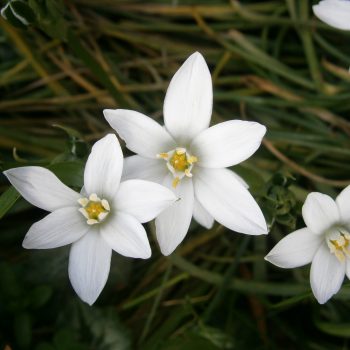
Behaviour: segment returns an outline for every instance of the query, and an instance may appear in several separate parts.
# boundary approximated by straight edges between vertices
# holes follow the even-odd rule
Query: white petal
[[[196,197],[203,206],[214,218],[218,222],[232,230],[242,233],[254,235],[267,234],[267,226],[263,215],[258,205],[247,189],[237,179],[230,170],[224,169],[209,169],[201,168],[194,177],[194,187]]]
[[[235,172],[231,170],[232,173],[241,184],[247,189],[249,189],[249,186],[247,182],[240,176]]]
[[[112,250],[100,235],[97,229],[90,229],[90,231],[79,240],[72,245],[69,260],[69,277],[72,285],[75,291],[82,300],[90,305],[94,303],[103,289],[107,281],[109,274]]]
[[[230,120],[211,127],[201,132],[193,141],[191,147],[191,151],[198,159],[197,165],[212,168],[223,168],[238,164],[251,156],[259,148],[262,139],[266,131],[266,127],[258,123],[238,120]]]
[[[23,243],[23,247],[29,249],[45,249],[54,248],[73,243],[82,237],[89,229],[85,219],[79,212],[77,207],[66,207],[54,211],[41,220],[33,224],[26,235]]]
[[[337,204],[340,215],[340,220],[344,223],[350,225],[350,185],[349,185],[340,193],[336,199],[336,204]]]
[[[118,189],[123,167],[123,156],[120,145],[117,138],[114,134],[108,134],[100,140],[95,143],[89,156],[86,165],[84,175],[84,189],[89,195],[95,193],[101,198],[113,199]]]
[[[214,219],[209,213],[200,203],[199,201],[195,199],[194,202],[193,216],[194,218],[199,224],[208,229],[211,229],[214,223]]]
[[[279,241],[273,249],[266,255],[265,259],[275,265],[282,268],[293,268],[305,265],[311,262],[321,244],[322,244],[323,240],[321,236],[314,235],[308,228],[303,228],[289,234]]]
[[[192,216],[194,203],[194,196],[192,180],[185,177],[174,190],[171,184],[173,180],[172,176],[168,175],[163,184],[172,189],[180,200],[177,201],[170,207],[161,213],[156,219],[156,235],[162,254],[167,256],[171,254],[182,241],[188,232]]]
[[[211,76],[207,65],[203,57],[200,53],[196,52],[190,56],[175,74],[171,81],[167,91],[164,103],[164,119],[166,128],[178,142],[185,142],[190,140],[203,130],[209,127],[212,110],[212,105],[213,97]]]
[[[151,256],[151,250],[145,229],[135,218],[130,215],[124,213],[118,212],[108,219],[104,225],[101,225],[101,232],[102,236],[112,249],[118,253],[127,257],[147,259]]]
[[[350,278],[350,259],[347,259],[346,262],[346,275],[349,280]]]
[[[324,0],[319,2],[319,4],[313,6],[313,10],[316,16],[321,20],[331,26],[343,30],[350,30],[350,2],[343,0]]]
[[[171,190],[159,184],[153,182],[141,180],[128,180],[120,184],[116,199],[116,204],[119,211],[124,212],[133,216],[141,223],[147,222],[153,219],[161,213],[165,209],[175,202],[177,198]]]
[[[345,262],[339,262],[335,255],[330,253],[330,251],[326,243],[323,243],[318,250],[312,262],[310,276],[310,280],[313,293],[316,298],[320,304],[323,304],[329,300],[332,296],[338,292],[342,284],[345,274]]]
[[[175,142],[166,130],[162,126],[152,119],[138,112],[130,110],[121,110],[123,109],[112,110],[108,109],[103,112],[105,117],[111,126],[120,136],[126,143],[127,148],[136,153],[142,156],[152,158],[156,158],[157,154],[164,152],[167,152],[175,147]]]
[[[151,159],[135,155],[136,156],[131,156],[124,159],[124,165],[122,177],[123,181],[131,179],[139,179],[151,181],[159,183],[163,182],[164,178],[168,172],[168,170],[166,166],[166,162],[162,159]]]
[[[80,195],[65,185],[50,171],[44,168],[35,166],[28,166],[24,167],[10,169],[4,172],[5,175],[11,183],[26,200],[32,204],[42,209],[49,211],[53,211],[65,207],[74,205],[80,197]]]
[[[339,214],[337,206],[335,202],[332,198],[327,195],[317,192],[313,192],[308,195],[304,204],[302,208],[302,214],[306,225],[313,233],[318,234],[322,234],[334,224],[339,221]]]

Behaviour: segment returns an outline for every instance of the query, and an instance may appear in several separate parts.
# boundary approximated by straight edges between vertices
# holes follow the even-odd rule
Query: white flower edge
[[[320,20],[333,27],[342,30],[350,30],[350,2],[345,0],[321,0],[318,4],[313,6],[313,12]]]
[[[156,221],[156,235],[163,255],[170,255],[182,241],[187,233],[193,216],[203,227],[212,228],[214,219],[232,230],[242,233],[257,235],[269,233],[263,214],[258,205],[248,191],[246,183],[237,175],[225,168],[239,163],[247,159],[257,150],[266,131],[265,127],[258,123],[239,120],[232,120],[209,127],[212,110],[212,82],[208,67],[202,55],[195,51],[177,71],[169,84],[164,103],[164,127],[142,114],[128,110],[104,110],[105,117],[111,126],[125,141],[128,148],[138,154],[126,159],[123,175],[125,179],[140,178],[163,184],[174,190],[181,200],[161,214]],[[189,166],[183,173],[179,173],[170,162],[179,151],[178,155],[186,154]],[[217,193],[221,200],[211,200]]]
[[[23,240],[23,247],[30,249],[49,249],[72,244],[69,261],[69,278],[74,289],[80,298],[91,306],[95,302],[102,290],[108,278],[112,249],[121,254],[128,257],[147,259],[152,255],[146,232],[141,223],[154,219],[162,211],[174,203],[178,199],[172,191],[158,184],[141,180],[132,180],[120,182],[123,164],[123,157],[119,143],[115,135],[110,134],[95,143],[86,164],[84,174],[84,189],[91,197],[85,198],[65,185],[51,172],[44,168],[31,166],[9,169],[3,173],[26,200],[38,207],[52,212],[41,220],[33,224]],[[95,201],[101,197],[105,201],[106,213],[100,223],[96,220],[91,224],[80,212],[92,197]]]
[[[350,278],[350,252],[349,248],[350,236],[350,223],[348,211],[350,200],[350,185],[338,195],[335,201],[329,196],[316,192],[310,193],[307,197],[302,209],[303,216],[307,227],[300,229],[289,234],[277,243],[273,249],[266,255],[265,259],[275,265],[282,268],[293,268],[302,266],[311,263],[310,282],[313,293],[315,297],[320,304],[326,303],[332,296],[338,292],[341,287],[345,274]]]

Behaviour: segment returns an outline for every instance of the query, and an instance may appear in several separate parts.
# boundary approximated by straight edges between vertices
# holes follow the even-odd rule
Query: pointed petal
[[[147,259],[151,257],[151,250],[145,229],[144,228],[137,219],[128,214],[119,212],[108,220],[105,225],[101,225],[101,234],[103,238],[113,250],[122,255],[127,257]]]
[[[323,237],[315,235],[307,228],[303,228],[289,234],[279,241],[273,249],[266,255],[265,259],[275,265],[282,268],[293,268],[302,266],[312,262],[312,260],[323,241]]]
[[[100,235],[97,229],[93,228],[79,240],[73,244],[70,251],[69,264],[69,277],[72,285],[75,291],[82,300],[90,305],[94,303],[103,289],[107,281],[109,274],[112,250]]]
[[[334,224],[339,221],[339,214],[337,206],[335,202],[332,198],[327,195],[317,192],[313,192],[308,195],[304,204],[302,208],[302,214],[304,221],[306,225],[313,233],[318,234],[322,234]]]
[[[123,181],[131,179],[139,179],[146,180],[158,183],[162,183],[164,179],[168,172],[168,170],[166,166],[166,162],[162,159],[150,159],[135,155],[136,156],[131,156],[124,159],[124,165],[122,177]]]
[[[319,4],[313,6],[313,10],[315,15],[321,20],[331,26],[343,30],[350,30],[350,4],[348,1],[330,0],[324,0],[319,2]]]
[[[326,243],[323,243],[318,250],[312,262],[310,276],[310,280],[313,293],[316,298],[320,304],[326,303],[332,296],[338,292],[342,284],[345,274],[345,262],[342,263],[338,261],[334,254],[331,254],[328,247],[327,247]]]
[[[193,216],[194,218],[199,224],[208,229],[211,229],[214,223],[214,219],[209,213],[200,203],[199,201],[195,199],[194,202]]]
[[[336,199],[336,204],[337,204],[340,215],[340,219],[343,223],[350,224],[350,185],[349,185],[340,193]]]
[[[258,205],[247,189],[240,183],[230,170],[224,169],[208,169],[202,168],[194,175],[194,187],[196,197],[202,205],[214,218],[218,222],[232,230],[242,233],[254,235],[267,234],[267,226],[263,215]]]
[[[162,126],[152,119],[136,111],[119,109],[115,110],[106,109],[103,113],[105,117],[111,126],[120,136],[126,143],[127,148],[136,153],[142,156],[150,158],[156,158],[157,154],[171,150],[175,147],[175,142],[166,130]]]
[[[116,136],[112,134],[108,134],[100,140],[95,143],[89,156],[86,165],[84,175],[84,189],[89,194],[95,193],[102,198],[112,199],[115,195],[119,186],[123,165],[123,156],[120,145]]]
[[[70,244],[80,239],[89,229],[83,217],[78,211],[78,207],[66,207],[54,211],[41,220],[33,224],[26,235],[22,246],[27,249],[47,249],[54,248]]]
[[[161,185],[149,181],[139,180],[128,180],[120,184],[116,199],[117,206],[119,211],[124,212],[136,218],[141,223],[147,222],[153,219],[178,199],[171,190]]]
[[[192,216],[194,203],[194,196],[192,180],[184,178],[174,190],[171,184],[174,178],[168,174],[163,184],[173,190],[179,200],[172,205],[172,206],[161,213],[156,219],[156,235],[162,254],[167,256],[171,254],[182,241],[188,232]]]
[[[235,172],[231,170],[232,173],[241,184],[247,189],[249,189],[249,186],[247,182],[239,175]]]
[[[266,132],[266,127],[258,123],[238,120],[229,120],[215,125],[201,132],[193,141],[191,147],[191,151],[198,159],[197,165],[210,168],[222,168],[235,165],[247,159],[259,148],[262,139]]]
[[[164,103],[164,115],[165,125],[168,130],[178,142],[184,142],[190,140],[204,129],[208,128],[211,118],[213,97],[211,76],[207,65],[203,57],[200,53],[196,52],[190,56],[175,74],[171,81],[167,91]]]
[[[65,207],[74,205],[80,197],[78,193],[72,190],[61,182],[52,172],[44,168],[36,166],[28,166],[24,167],[10,169],[4,172],[5,175],[11,183],[26,200],[37,207],[49,211],[53,211]]]

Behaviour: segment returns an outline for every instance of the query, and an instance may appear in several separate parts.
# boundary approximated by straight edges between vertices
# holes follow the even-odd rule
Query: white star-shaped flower
[[[237,120],[226,121],[209,128],[211,118],[213,97],[211,76],[203,56],[197,52],[190,56],[173,77],[168,88],[164,104],[164,127],[152,119],[136,111],[124,110],[105,110],[104,114],[108,122],[126,142],[127,147],[137,154],[126,159],[123,177],[128,179],[141,178],[161,183],[174,190],[180,200],[159,215],[156,220],[156,234],[162,253],[169,256],[182,241],[188,230],[192,216],[204,227],[211,228],[215,220],[232,230],[243,233],[255,235],[267,234],[267,227],[264,217],[259,207],[247,189],[247,184],[235,173],[225,168],[235,165],[249,158],[259,147],[266,130],[260,123]]]
[[[23,247],[29,249],[47,249],[72,244],[69,259],[69,277],[74,289],[81,299],[89,304],[93,304],[101,292],[107,280],[110,268],[112,249],[123,256],[146,259],[152,255],[145,228],[140,224],[151,220],[176,200],[174,193],[163,186],[152,182],[141,180],[128,180],[120,183],[123,166],[123,155],[118,141],[115,135],[110,134],[95,143],[87,161],[84,173],[84,186],[80,194],[65,185],[50,171],[42,167],[30,166],[10,169],[4,172],[11,183],[28,202],[51,213],[41,220],[32,225],[25,237]]]
[[[265,259],[279,267],[286,268],[293,268],[305,265],[312,262],[310,274],[310,280],[313,293],[320,304],[327,302],[332,296],[338,292],[342,284],[345,274],[350,278],[350,194],[350,185],[338,195],[335,201],[327,195],[315,192],[308,195],[302,209],[302,213],[306,227],[293,232],[282,239],[270,252]]]
[[[321,20],[327,24],[338,29],[343,30],[350,30],[350,0],[322,0],[318,4],[313,6],[313,10],[315,15]]]

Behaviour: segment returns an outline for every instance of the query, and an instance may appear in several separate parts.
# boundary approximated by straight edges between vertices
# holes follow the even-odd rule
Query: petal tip
[[[95,297],[90,295],[91,296],[82,296],[78,294],[79,298],[84,302],[90,306],[92,306],[96,301],[98,296]]]
[[[148,259],[151,258],[152,254],[151,249],[148,253],[147,251],[147,254],[145,254],[140,258],[144,259]]]
[[[113,112],[115,112],[115,110],[111,109],[104,109],[103,112],[103,114],[106,120],[109,122],[110,118],[111,119]]]
[[[30,243],[29,245],[28,242],[25,238],[22,243],[22,247],[26,249],[31,249]]]
[[[176,248],[177,247],[173,248],[165,247],[160,246],[160,248],[162,255],[167,256],[171,255],[173,253]]]

